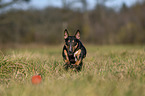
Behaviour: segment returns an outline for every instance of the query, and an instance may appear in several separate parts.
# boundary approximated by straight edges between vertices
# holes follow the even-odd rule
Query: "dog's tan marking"
[[[81,49],[80,49],[74,53],[74,57],[78,56],[76,57],[78,58],[81,52]]]
[[[68,63],[69,63],[69,60],[68,55],[66,50],[64,50],[64,55],[65,53],[66,58],[65,62]]]
[[[76,61],[75,64],[78,65],[80,64],[81,60],[80,58],[79,60],[79,57],[81,53],[81,49],[80,49],[74,53],[75,61]]]
[[[79,65],[81,61],[81,59],[78,60],[74,63],[77,65]]]
[[[66,64],[70,64],[70,61],[69,60],[65,60],[65,61]]]
[[[69,46],[65,44],[65,45],[67,49],[68,50],[69,50]],[[67,53],[67,52],[66,51],[66,53]]]
[[[76,44],[73,48],[73,53],[78,46],[78,42],[77,45]]]

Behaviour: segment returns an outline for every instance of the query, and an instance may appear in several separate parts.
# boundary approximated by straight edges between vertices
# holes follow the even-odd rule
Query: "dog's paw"
[[[65,70],[68,70],[69,65],[68,64],[64,64],[63,67]]]
[[[80,71],[82,67],[79,65],[77,65],[76,68],[77,71]]]
[[[72,64],[71,63],[70,68],[75,68],[76,66],[76,64]]]

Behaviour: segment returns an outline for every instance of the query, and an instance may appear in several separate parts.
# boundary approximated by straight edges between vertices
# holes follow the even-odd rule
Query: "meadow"
[[[63,66],[64,62],[61,55],[62,53],[62,45],[57,46],[47,46],[35,48],[28,48],[6,49],[0,51],[0,96],[145,96],[145,46],[137,45],[118,45],[104,46],[86,45],[87,53],[82,70],[79,72],[75,72],[72,70],[64,71]],[[42,80],[41,84],[35,85],[34,86],[31,82],[32,75],[41,74],[42,76]]]

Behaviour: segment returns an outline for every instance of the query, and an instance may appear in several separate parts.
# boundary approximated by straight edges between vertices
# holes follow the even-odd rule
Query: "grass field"
[[[50,46],[39,48],[34,48],[12,49],[8,49],[4,51],[0,51],[0,96],[145,96],[145,46],[100,46],[86,45],[87,52],[87,56],[84,60],[84,65],[82,71],[77,73],[71,70],[67,72],[62,67],[64,63],[61,54],[62,46]],[[31,77],[36,74],[41,74],[43,79],[40,85],[33,85],[31,82]]]

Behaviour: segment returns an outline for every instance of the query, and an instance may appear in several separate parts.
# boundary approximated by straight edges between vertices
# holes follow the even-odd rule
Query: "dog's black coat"
[[[86,57],[86,49],[83,45],[79,39],[80,37],[80,33],[78,29],[75,35],[76,36],[69,36],[67,29],[66,31],[65,29],[64,34],[65,44],[63,48],[62,55],[65,62],[64,66],[66,70],[70,67],[71,68],[76,68],[78,72],[79,71],[80,71],[82,67],[83,63],[82,61],[84,60],[82,59]]]

